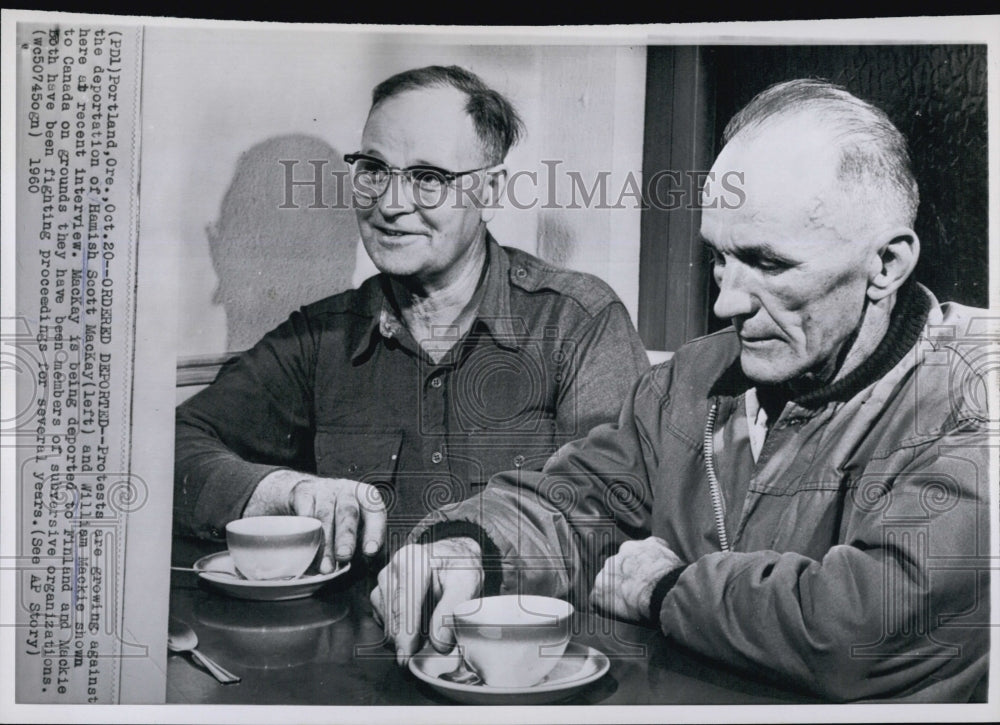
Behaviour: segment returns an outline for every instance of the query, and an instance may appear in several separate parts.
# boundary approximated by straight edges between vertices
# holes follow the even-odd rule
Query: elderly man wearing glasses
[[[398,523],[401,534],[433,509],[466,499],[498,471],[539,468],[559,445],[615,418],[632,384],[649,367],[643,347],[623,305],[607,285],[592,276],[557,269],[524,252],[500,246],[486,228],[505,188],[505,156],[523,130],[513,105],[474,75],[458,67],[433,66],[399,73],[376,86],[359,153],[347,155],[362,241],[380,273],[354,289],[304,307],[221,372],[215,383],[179,407],[177,414],[174,520],[180,532],[218,539],[231,519],[281,513],[321,518],[326,536],[321,572],[353,557],[359,536],[364,555],[376,553]]]

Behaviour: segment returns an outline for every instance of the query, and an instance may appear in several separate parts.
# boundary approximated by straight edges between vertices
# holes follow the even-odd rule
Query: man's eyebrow
[[[404,167],[398,167],[401,168],[426,167],[438,169],[445,171],[448,169],[435,163],[432,163],[421,158],[417,158],[415,162]],[[366,148],[361,151],[360,154],[371,156],[380,160],[388,165],[390,165],[383,154],[374,149]]]
[[[743,245],[738,250],[738,254],[760,258],[766,258],[783,261],[789,263],[795,263],[795,260],[766,242],[759,242]]]
[[[412,167],[429,167],[444,170],[448,170],[447,167],[443,166],[440,164],[432,162],[422,158],[419,158],[414,161],[414,163],[409,165]]]
[[[754,243],[741,244],[731,252],[738,257],[748,257],[769,258],[794,263],[793,259],[775,249],[772,245],[766,242],[758,242]],[[699,235],[700,242],[710,251],[717,252],[718,248],[713,242]]]

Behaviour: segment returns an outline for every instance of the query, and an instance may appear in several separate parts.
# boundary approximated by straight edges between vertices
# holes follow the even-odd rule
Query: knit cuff
[[[648,622],[659,627],[660,614],[665,597],[673,587],[687,567],[686,565],[672,570],[662,577],[654,587],[651,595],[648,613]]]
[[[466,521],[444,521],[432,525],[419,536],[417,543],[424,544],[431,543],[448,538],[468,537],[474,540],[479,544],[481,551],[481,561],[484,575],[481,596],[493,596],[500,593],[502,582],[502,557],[498,548],[482,527],[474,523]]]

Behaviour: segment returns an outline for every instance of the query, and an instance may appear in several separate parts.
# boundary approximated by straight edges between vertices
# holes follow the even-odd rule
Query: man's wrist
[[[479,545],[481,554],[480,558],[484,576],[482,588],[482,596],[492,596],[500,593],[502,582],[502,559],[499,549],[482,527],[475,523],[467,521],[443,521],[432,525],[421,533],[416,543],[428,544],[447,538],[467,538]]]
[[[273,514],[290,509],[290,497],[291,491],[297,483],[306,476],[291,469],[278,469],[264,476],[257,484],[242,512],[243,517],[266,515]]]
[[[477,540],[467,536],[451,537],[445,539],[440,539],[436,542],[432,543],[432,552],[436,555],[439,550],[434,548],[436,545],[447,544],[450,550],[447,554],[462,556],[478,560],[482,559],[482,549]]]

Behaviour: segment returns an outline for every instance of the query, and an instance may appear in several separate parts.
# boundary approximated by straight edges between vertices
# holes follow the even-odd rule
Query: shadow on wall
[[[223,200],[218,220],[207,229],[212,262],[219,281],[212,302],[224,306],[227,322],[227,350],[242,350],[251,346],[298,307],[349,288],[355,265],[358,231],[354,212],[338,201],[337,179],[344,179],[347,169],[340,153],[319,138],[303,135],[289,135],[267,139],[241,154],[233,179]],[[294,185],[290,205],[286,205],[286,166],[280,161],[297,161],[291,167],[295,181],[312,180],[316,168],[321,169],[322,186]]]

